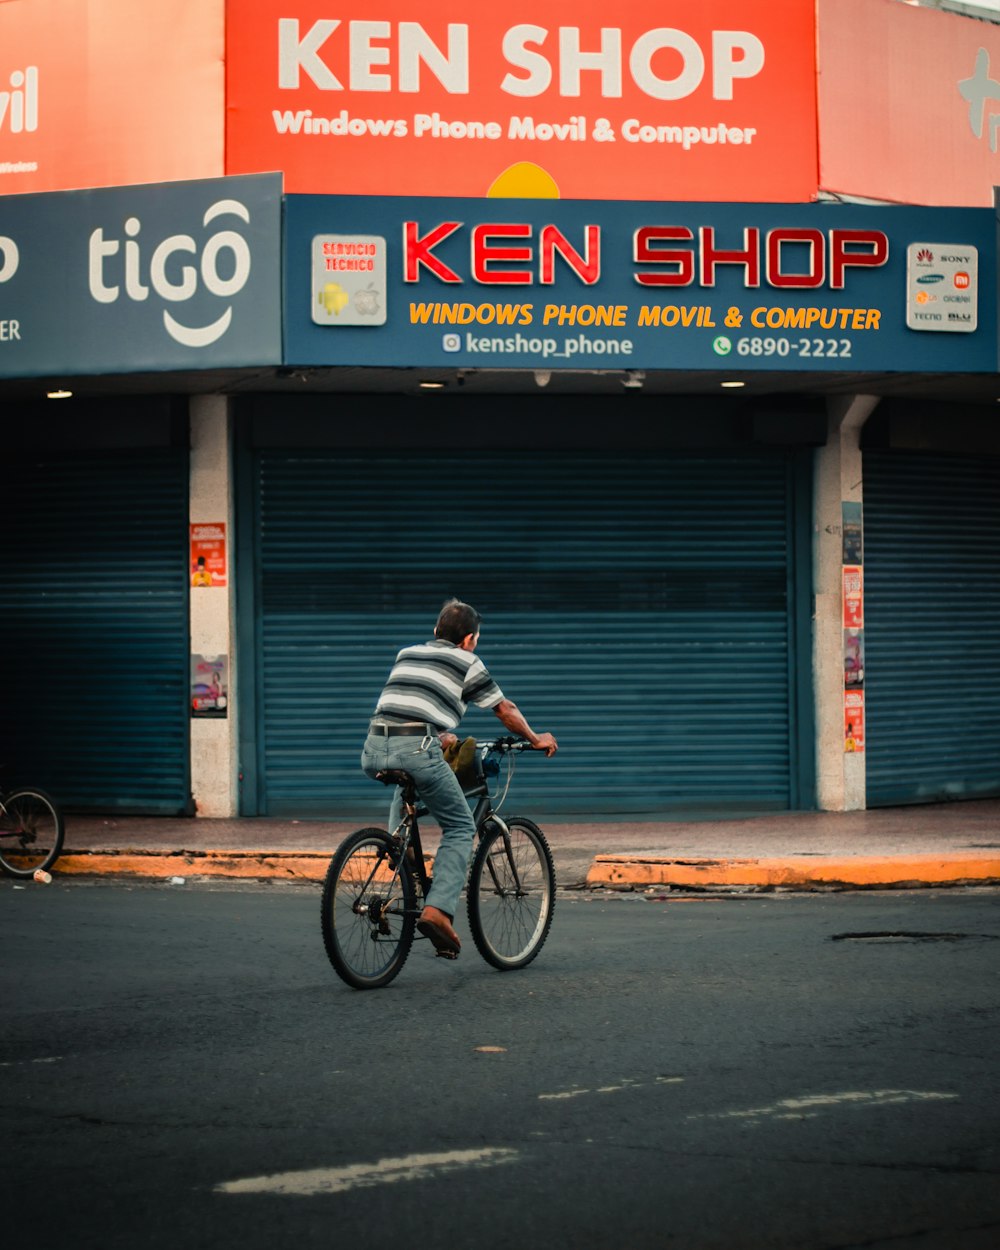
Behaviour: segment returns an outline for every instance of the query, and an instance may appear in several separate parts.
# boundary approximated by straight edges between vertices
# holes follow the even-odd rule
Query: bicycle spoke
[[[61,818],[52,801],[42,792],[25,790],[13,793],[6,797],[0,809],[0,864],[9,874],[20,877],[30,877],[37,869],[49,867],[56,859],[61,849],[63,833]]]
[[[322,917],[324,940],[328,955],[339,975],[358,989],[385,984],[398,972],[406,958],[413,935],[414,915],[412,879],[403,865],[391,866],[388,839],[382,831],[361,831],[345,841],[331,863],[324,888]]]
[[[509,837],[499,829],[477,853],[469,889],[469,920],[477,946],[488,961],[501,968],[521,967],[532,959],[544,942],[551,920],[554,901],[554,880],[550,856],[543,835],[531,823],[513,817],[508,823]]]

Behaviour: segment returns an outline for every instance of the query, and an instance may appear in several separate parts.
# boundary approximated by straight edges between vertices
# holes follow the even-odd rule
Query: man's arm
[[[549,758],[557,752],[558,745],[553,735],[549,733],[536,733],[530,726],[516,705],[508,699],[504,699],[492,709],[508,731],[527,739],[535,750],[544,750]]]

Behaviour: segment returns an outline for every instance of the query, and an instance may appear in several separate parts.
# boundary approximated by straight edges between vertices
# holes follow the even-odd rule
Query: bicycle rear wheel
[[[416,889],[411,871],[404,863],[396,872],[390,858],[391,843],[387,832],[376,828],[366,828],[349,835],[334,854],[326,876],[322,899],[322,932],[326,952],[334,969],[345,982],[357,989],[377,988],[388,984],[400,971],[412,947],[416,916]]]
[[[487,962],[502,971],[523,968],[535,958],[547,937],[552,922],[555,900],[555,873],[550,849],[541,830],[527,818],[512,817],[504,822],[494,815],[480,841],[473,860],[467,895],[468,919],[476,947]]]
[[[29,878],[38,870],[50,867],[58,857],[63,844],[64,830],[62,815],[52,799],[43,792],[23,788],[8,795],[0,805],[0,869],[14,877]]]

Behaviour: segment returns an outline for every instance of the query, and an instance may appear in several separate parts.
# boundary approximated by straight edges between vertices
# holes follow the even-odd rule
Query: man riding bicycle
[[[472,814],[457,777],[444,758],[442,749],[458,741],[454,733],[470,702],[493,711],[507,730],[528,740],[534,748],[552,757],[559,747],[552,733],[536,733],[513,702],[507,699],[475,653],[480,634],[481,615],[469,605],[453,598],[443,605],[431,641],[403,648],[399,653],[375,708],[361,758],[362,769],[373,779],[380,770],[404,770],[414,777],[418,796],[441,828],[441,840],[434,866],[433,883],[417,926],[442,957],[457,958],[461,945],[452,923],[465,880],[475,835]],[[390,809],[390,830],[399,827],[403,800],[397,790]]]

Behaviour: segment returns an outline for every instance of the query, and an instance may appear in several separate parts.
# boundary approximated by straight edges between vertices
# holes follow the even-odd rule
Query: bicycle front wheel
[[[322,899],[322,932],[326,952],[334,969],[345,982],[357,989],[377,988],[388,984],[400,971],[412,947],[416,916],[415,886],[412,874],[405,864],[396,869],[390,836],[381,829],[365,828],[349,836],[336,851],[327,872]]]
[[[476,947],[487,962],[502,971],[523,968],[535,958],[547,937],[551,925],[555,901],[555,874],[550,848],[541,830],[527,818],[513,817],[505,821],[493,817],[480,841],[473,860],[467,895],[468,919]]]
[[[55,862],[62,848],[64,833],[62,816],[52,799],[41,791],[25,789],[11,793],[0,804],[0,869],[14,877],[29,878],[40,869],[47,869]]]

